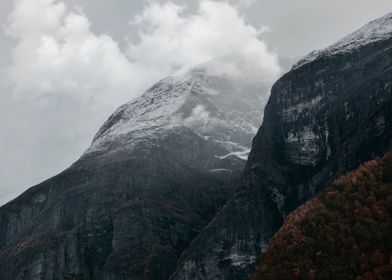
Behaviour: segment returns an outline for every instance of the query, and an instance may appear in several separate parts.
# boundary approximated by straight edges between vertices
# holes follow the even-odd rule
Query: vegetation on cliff
[[[353,279],[357,280],[374,279],[391,279],[392,269],[392,152],[383,158],[368,162],[355,171],[341,177],[316,198],[302,206],[288,216],[283,226],[273,239],[266,251],[262,255],[262,262],[252,280],[285,279]]]

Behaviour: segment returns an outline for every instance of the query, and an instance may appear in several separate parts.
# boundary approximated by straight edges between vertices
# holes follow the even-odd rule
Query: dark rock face
[[[208,75],[208,69],[198,68],[183,76],[170,78],[160,81],[141,97],[119,108],[102,127],[91,146],[81,158],[67,170],[55,177],[32,188],[13,201],[0,208],[0,280],[71,279],[168,279],[176,267],[178,258],[192,240],[210,221],[233,194],[251,144],[249,139],[257,132],[252,128],[260,126],[260,93],[265,88],[257,84],[242,84],[248,88],[243,96],[238,95],[238,83],[225,76]]]
[[[247,279],[253,274],[261,252],[282,224],[285,216],[300,205],[320,192],[326,184],[345,172],[356,168],[360,164],[392,150],[392,28],[386,29],[392,22],[392,14],[371,23],[330,48],[313,54],[301,62],[275,84],[265,111],[263,124],[254,140],[251,152],[239,191],[224,207],[213,220],[198,236],[191,244],[180,259],[178,267],[172,279]]]
[[[200,171],[185,167],[180,168],[174,164],[168,163],[160,170],[153,166],[156,161],[168,159],[165,154],[153,150],[148,154],[144,154],[145,158],[131,158],[132,154],[114,162],[114,158],[104,157],[102,162],[82,160],[60,175],[32,189],[0,210],[2,245],[0,260],[0,279],[60,279],[68,273],[72,273],[83,279],[124,279],[128,275],[135,279],[166,279],[175,267],[178,255],[225,202],[232,193],[231,177],[237,174],[233,171],[223,174]],[[150,176],[144,175],[147,169],[154,173]]]

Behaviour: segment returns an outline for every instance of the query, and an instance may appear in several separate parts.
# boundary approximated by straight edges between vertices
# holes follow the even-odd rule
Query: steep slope
[[[177,270],[171,279],[247,279],[253,274],[261,252],[282,224],[284,217],[301,204],[315,196],[328,183],[347,171],[357,168],[359,164],[390,151],[392,147],[392,13],[367,25],[335,45],[306,57],[274,85],[265,111],[263,124],[254,139],[252,148],[243,177],[240,190],[236,194],[192,243],[180,259]]]
[[[271,242],[262,257],[263,262],[252,279],[256,280],[281,279],[351,279],[355,280],[368,279],[389,279],[392,274],[392,246],[390,239],[392,232],[392,154],[388,154],[382,159],[378,159],[367,163],[359,169],[336,181],[323,193],[316,198],[302,206],[288,216],[283,226]]]
[[[79,160],[64,172],[30,189],[15,200],[0,208],[0,280],[63,279],[167,279],[176,267],[177,258],[195,236],[211,219],[233,193],[235,184],[250,149],[250,140],[260,123],[260,109],[266,101],[269,89],[263,83],[246,80],[228,73],[218,73],[215,68],[231,58],[225,58],[200,66],[181,76],[167,78],[157,83],[142,96],[119,108],[102,127],[95,137],[91,146]]]

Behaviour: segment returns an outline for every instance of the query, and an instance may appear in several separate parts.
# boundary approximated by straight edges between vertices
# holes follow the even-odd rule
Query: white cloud
[[[231,126],[226,122],[218,118],[211,116],[209,111],[202,105],[200,104],[193,108],[191,114],[187,117],[183,119],[177,120],[180,124],[197,130],[206,133],[212,132],[218,128],[222,128],[224,127],[228,128]]]
[[[0,163],[0,180],[7,189],[7,193],[14,194],[60,171],[78,157],[88,145],[97,129],[116,107],[138,95],[159,79],[171,74],[180,72],[213,58],[233,54],[245,56],[257,68],[241,68],[240,73],[249,72],[262,80],[271,81],[279,71],[275,55],[269,51],[261,36],[261,30],[247,23],[240,13],[237,5],[207,0],[200,1],[198,10],[193,13],[185,12],[185,7],[168,2],[161,4],[149,2],[142,13],[132,20],[139,32],[139,41],[130,42],[125,50],[119,49],[119,43],[108,35],[93,33],[88,16],[79,10],[65,6],[65,1],[51,0],[16,0],[13,11],[9,16],[5,32],[16,40],[12,53],[12,63],[4,70],[2,92],[0,107],[0,130],[2,134],[2,159]],[[237,65],[225,65],[225,73],[237,73]],[[202,118],[206,116],[201,110]]]
[[[71,95],[81,99],[92,99],[98,103],[118,105],[118,99],[124,101],[125,92],[132,88],[131,79],[134,69],[113,39],[105,35],[94,35],[90,29],[90,23],[86,16],[81,13],[68,11],[63,3],[52,0],[23,0],[16,3],[14,11],[10,14],[8,33],[19,41],[13,51],[13,64],[8,70],[8,77],[14,92],[20,96],[31,96],[35,98],[51,97],[49,95]]]
[[[198,12],[190,15],[184,13],[184,7],[170,2],[165,4],[152,3],[132,22],[140,27],[140,42],[129,45],[128,54],[132,59],[142,62],[151,69],[164,73],[182,72],[192,66],[211,59],[228,55],[239,54],[258,64],[258,72],[264,76],[276,77],[279,69],[276,57],[267,47],[261,37],[264,26],[258,29],[247,23],[236,8],[228,3],[204,0],[200,2]]]
[[[169,2],[162,4],[150,1],[143,12],[132,21],[140,29],[138,42],[130,42],[125,54],[111,37],[104,35],[96,35],[91,31],[90,22],[85,14],[67,9],[64,3],[54,0],[18,0],[10,16],[7,32],[17,40],[17,44],[13,51],[13,64],[8,68],[7,75],[13,91],[17,95],[49,100],[53,96],[63,95],[91,101],[91,105],[117,105],[142,93],[144,89],[158,79],[170,74],[183,72],[193,66],[216,57],[234,54],[240,54],[256,63],[263,78],[273,79],[279,71],[275,55],[268,50],[266,45],[260,38],[263,28],[258,29],[246,23],[236,7],[224,2],[206,0],[200,1],[198,12],[191,14],[183,14],[185,7]]]
[[[205,108],[203,105],[197,105],[192,111],[191,115],[184,119],[183,122],[186,126],[193,127],[201,127],[206,126],[209,120],[211,119],[210,114]]]

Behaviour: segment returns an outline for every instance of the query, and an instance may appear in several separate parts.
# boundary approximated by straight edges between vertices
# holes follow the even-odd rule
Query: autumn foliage
[[[288,216],[283,226],[273,239],[266,252],[262,254],[262,262],[253,278],[254,280],[285,279],[352,279],[356,280],[381,279],[392,279],[392,154],[388,154],[383,159],[379,159],[368,162],[357,170],[341,178],[327,188],[325,192],[301,207]]]

